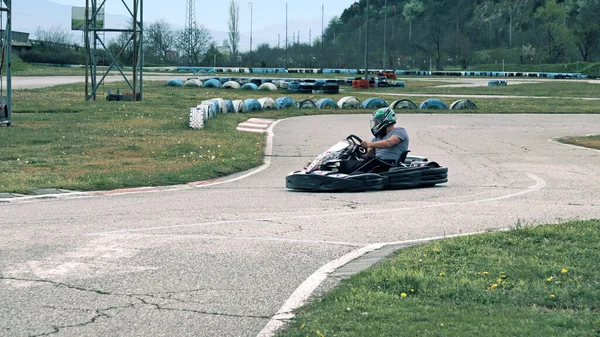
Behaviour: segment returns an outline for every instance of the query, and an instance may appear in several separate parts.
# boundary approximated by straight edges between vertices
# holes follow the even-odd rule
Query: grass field
[[[562,224],[516,228],[511,231],[476,235],[443,240],[402,250],[376,267],[362,272],[343,281],[341,285],[323,297],[314,299],[306,306],[297,311],[297,315],[278,337],[332,336],[342,337],[373,336],[583,336],[595,337],[600,333],[600,301],[600,271],[596,267],[600,254],[600,219]]]
[[[29,194],[35,189],[52,188],[83,191],[177,184],[209,179],[252,168],[262,163],[264,135],[235,131],[236,125],[251,117],[258,117],[278,119],[293,116],[326,113],[372,113],[367,110],[275,110],[245,114],[221,114],[209,121],[203,130],[188,129],[188,109],[209,98],[237,99],[287,96],[287,92],[272,92],[198,88],[183,88],[165,87],[165,82],[146,82],[143,102],[107,102],[103,98],[108,90],[126,89],[123,83],[107,84],[100,89],[97,102],[85,102],[83,98],[83,84],[78,84],[31,90],[14,90],[13,95],[13,128],[0,128],[0,170],[4,173],[0,184],[0,192]],[[597,87],[592,84],[557,82],[490,88],[445,89],[433,88],[438,82],[409,81],[406,88],[387,88],[365,91],[354,91],[345,86],[342,94],[326,96],[338,101],[342,96],[353,95],[362,100],[379,96],[389,103],[402,97],[393,95],[409,93],[430,93],[432,98],[439,92],[467,94],[478,106],[478,110],[459,111],[465,113],[598,113],[598,102],[585,100],[505,98],[493,99],[476,97],[481,93],[497,93],[516,94],[525,89],[527,94],[533,96],[573,94],[592,97],[597,94]],[[456,113],[452,111],[403,110],[396,113]],[[294,94],[296,100],[307,98],[316,100],[325,96]],[[439,97],[449,105],[456,99]],[[417,105],[425,98],[413,98]]]

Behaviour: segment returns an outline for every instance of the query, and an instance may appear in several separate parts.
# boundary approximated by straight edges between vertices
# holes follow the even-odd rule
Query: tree
[[[403,15],[405,19],[409,22],[409,43],[413,42],[412,41],[412,21],[419,16],[425,11],[425,7],[422,0],[411,0],[406,3],[403,9]]]
[[[58,26],[55,26],[45,29],[41,27],[37,27],[35,34],[38,41],[51,44],[62,45],[68,45],[72,44],[72,37],[68,31]]]
[[[597,18],[600,14],[600,1],[588,0],[571,0],[566,3],[570,16],[574,18],[573,27],[573,34],[575,38],[575,43],[579,51],[583,61],[587,62],[592,54],[598,47],[600,43],[600,25],[598,22]]]
[[[231,0],[229,10],[229,20],[228,24],[229,30],[229,42],[231,49],[232,55],[234,60],[237,60],[239,42],[240,38],[239,27],[239,6],[236,0]]]
[[[160,55],[161,60],[163,61],[167,60],[170,51],[174,48],[175,44],[175,36],[169,24],[162,19],[160,21],[154,22],[148,26],[148,28],[146,31],[146,39],[148,47],[152,50],[155,54]]]
[[[566,17],[566,9],[564,3],[559,4],[556,0],[547,0],[544,6],[537,9],[535,15],[539,19],[543,21],[542,27],[544,30],[547,46],[548,62],[555,63],[565,56],[568,48],[568,43],[570,40],[570,32],[567,28],[565,23]]]
[[[180,31],[177,41],[177,45],[188,65],[199,65],[200,61],[200,55],[206,52],[212,39],[212,38],[208,30],[202,25],[198,26],[195,26],[189,29]]]

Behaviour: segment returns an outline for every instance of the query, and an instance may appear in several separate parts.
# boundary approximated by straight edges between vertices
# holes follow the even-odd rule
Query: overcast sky
[[[241,33],[249,36],[252,18],[252,30],[256,31],[280,23],[286,23],[286,2],[288,7],[288,21],[309,20],[321,20],[322,14],[322,6],[324,6],[325,28],[330,18],[338,16],[357,0],[250,0],[238,0],[240,12],[239,24]],[[187,0],[144,0],[144,22],[151,22],[156,21],[162,18],[171,24],[184,25]],[[230,0],[196,0],[196,12],[197,22],[212,30],[228,31],[229,8]],[[106,13],[128,15],[121,1],[115,0],[108,0],[106,4]],[[57,3],[75,6],[85,6],[85,0],[50,0]],[[125,0],[125,3],[132,4],[132,0]],[[252,7],[252,16],[250,7]]]

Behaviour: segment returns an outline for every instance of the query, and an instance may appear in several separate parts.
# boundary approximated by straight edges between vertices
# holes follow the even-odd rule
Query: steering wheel
[[[365,155],[367,153],[367,149],[359,144],[363,142],[361,138],[353,134],[351,134],[345,139],[347,140],[351,143],[353,144],[353,150],[361,155]]]

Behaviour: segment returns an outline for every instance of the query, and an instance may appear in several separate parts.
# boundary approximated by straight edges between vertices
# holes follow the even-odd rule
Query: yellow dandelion
[[[403,292],[401,293],[401,297],[407,297],[407,294]]]
[[[441,272],[440,271],[439,276],[443,277],[446,276],[445,272]]]
[[[551,299],[552,298],[556,298],[556,295],[554,294],[550,294]]]
[[[565,268],[562,268],[561,273],[565,274],[566,273],[569,271]]]
[[[497,283],[502,283],[502,279],[500,277],[498,280],[497,278]]]
[[[551,277],[546,278],[546,281],[550,282],[550,281],[554,280],[553,279],[552,275]]]
[[[484,275],[488,275],[488,272],[486,271],[483,272]]]
[[[439,248],[434,248],[433,252],[434,251],[436,253],[440,252]]]
[[[414,293],[415,290],[414,289],[410,289],[410,292],[413,293]]]
[[[302,324],[300,328],[300,329],[304,329],[305,328],[305,324]]]
[[[321,332],[319,331],[321,330],[317,330],[316,333],[319,337],[325,337],[325,335]]]

